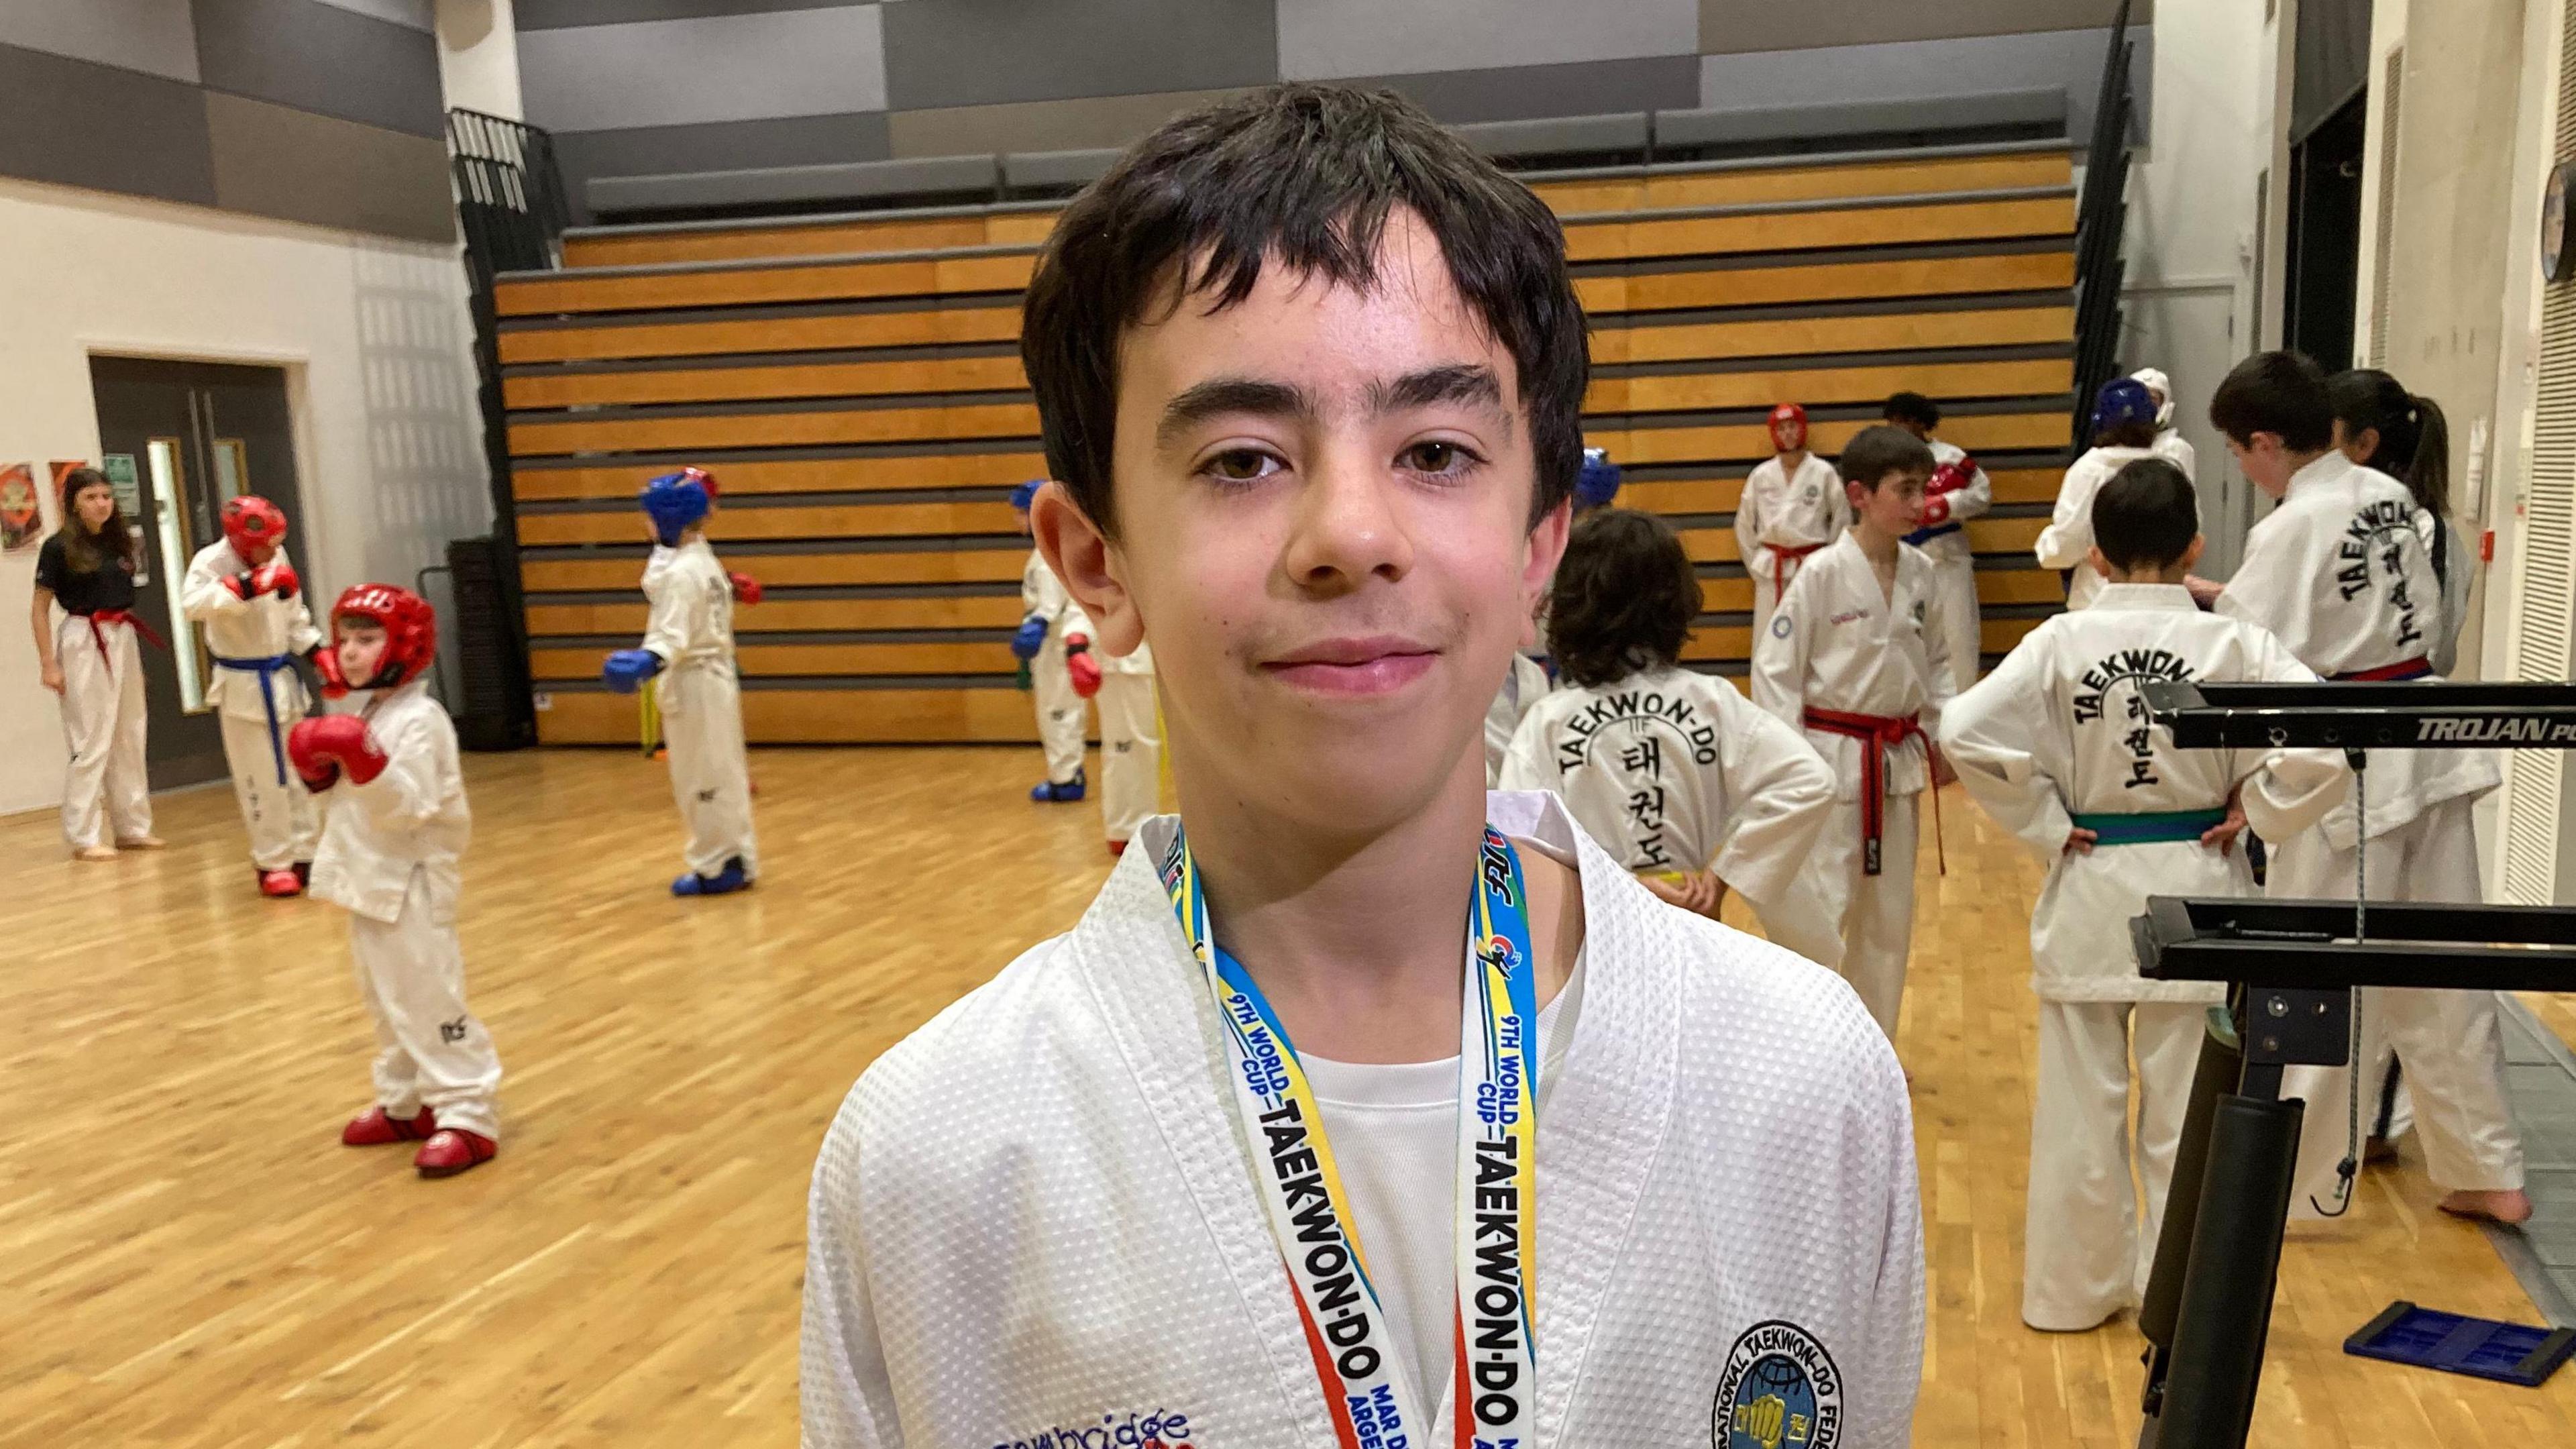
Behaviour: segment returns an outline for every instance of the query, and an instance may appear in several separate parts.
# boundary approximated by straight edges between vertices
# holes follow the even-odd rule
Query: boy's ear
[[[1521,636],[1518,642],[1520,648],[1534,647],[1537,642],[1535,615],[1548,591],[1569,539],[1572,499],[1561,500],[1529,533],[1522,581]]]
[[[2186,572],[2193,568],[2202,555],[2205,545],[2205,536],[2196,532],[2177,562],[2177,567]]]
[[[1875,490],[1869,485],[1857,479],[1843,479],[1847,502],[1856,515],[1865,508],[1868,499]]]
[[[1093,643],[1108,656],[1122,656],[1132,652],[1144,639],[1143,623],[1123,579],[1124,565],[1117,551],[1059,482],[1049,481],[1034,496],[1030,512],[1031,533],[1042,556],[1093,623],[1097,635]]]
[[[2114,569],[2103,552],[2097,544],[2088,548],[2087,563],[2096,574],[2105,579],[2114,577]]]

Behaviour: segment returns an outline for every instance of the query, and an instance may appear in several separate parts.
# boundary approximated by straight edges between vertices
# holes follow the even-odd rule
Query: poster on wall
[[[32,463],[0,465],[0,552],[19,550],[37,543],[42,531],[42,520]]]
[[[59,459],[48,462],[57,519],[67,518],[66,490],[68,476],[72,471],[89,465],[83,460],[64,460]]]

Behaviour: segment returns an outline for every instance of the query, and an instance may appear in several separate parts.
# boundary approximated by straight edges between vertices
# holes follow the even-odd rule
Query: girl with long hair
[[[2449,446],[2447,420],[2440,406],[2429,397],[2409,393],[2391,374],[2375,369],[2351,369],[2332,376],[2326,385],[2334,414],[2333,445],[2354,462],[2399,479],[2409,488],[2418,507],[2417,530],[2424,539],[2440,588],[2443,622],[2426,654],[2436,673],[2449,675],[2456,660],[2457,642],[2464,626],[2472,564],[2466,542],[2450,522]]]
[[[146,769],[146,700],[133,606],[140,549],[138,537],[121,512],[107,477],[87,466],[66,475],[63,525],[40,548],[30,617],[44,686],[58,694],[69,754],[62,809],[64,836],[78,861],[112,860],[118,849],[155,849],[164,843],[153,835]],[[65,611],[58,625],[52,615],[56,603]]]

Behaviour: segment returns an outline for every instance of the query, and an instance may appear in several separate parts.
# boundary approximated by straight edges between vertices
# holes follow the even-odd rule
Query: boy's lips
[[[1369,636],[1316,641],[1275,659],[1264,661],[1261,667],[1272,676],[1292,686],[1320,693],[1347,696],[1386,694],[1402,688],[1425,674],[1439,651],[1417,641],[1395,636]]]

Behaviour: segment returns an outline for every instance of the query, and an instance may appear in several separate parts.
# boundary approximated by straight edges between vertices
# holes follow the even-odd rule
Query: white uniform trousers
[[[1838,801],[1808,865],[1814,898],[1822,904],[1826,920],[1837,922],[1842,944],[1837,970],[1848,980],[1890,1041],[1895,1040],[1906,975],[1914,900],[1914,877],[1918,820],[1916,795],[1890,791],[1884,798],[1881,875],[1865,875],[1860,801]]]
[[[1955,693],[1964,693],[1978,678],[1981,648],[1980,619],[1973,557],[1945,552],[1933,556],[1933,592],[1941,602],[1933,620],[1943,631]]]
[[[282,869],[314,859],[321,833],[321,812],[290,763],[286,768],[284,784],[279,782],[278,755],[284,733],[304,716],[281,712],[279,719],[280,744],[274,747],[265,717],[220,716],[221,735],[238,806],[249,837],[252,862],[262,872]]]
[[[2363,1033],[2360,1061],[2384,1062],[2389,1046],[2402,1063],[2430,1178],[2443,1189],[2511,1190],[2524,1186],[2523,1150],[2507,1097],[2498,1004],[2494,992],[2366,988],[2357,993]],[[2372,900],[2478,902],[2482,897],[2470,798],[2437,804],[2404,826],[2369,841],[2366,888]],[[2293,1067],[2285,1071],[2281,1094],[2306,1100],[2292,1216],[2305,1219],[2339,1207],[2338,1166],[2351,1146],[2351,1075],[2345,1068]],[[2350,900],[2354,884],[2354,851],[2333,849],[2314,829],[2281,843],[2271,856],[2269,894]],[[2361,1111],[2365,1133],[2381,1098],[2376,1078],[2362,1082]]]
[[[358,985],[373,1022],[378,1049],[372,1068],[377,1101],[390,1116],[411,1119],[425,1105],[435,1111],[437,1124],[498,1140],[497,1088],[502,1072],[490,1034],[465,1005],[462,949],[454,922],[436,920],[425,870],[414,869],[398,919],[390,924],[351,913],[351,947]]]
[[[728,666],[683,664],[663,674],[655,685],[673,794],[687,833],[683,859],[691,872],[705,877],[720,873],[734,856],[742,859],[746,876],[757,877],[758,866],[739,687]]]
[[[136,629],[123,622],[100,623],[95,637],[88,617],[65,614],[56,631],[56,657],[65,679],[59,706],[70,757],[64,787],[62,818],[65,841],[77,851],[128,839],[150,835],[153,826],[146,765],[147,718],[146,696]]]
[[[1045,754],[1047,781],[1058,785],[1071,784],[1082,769],[1085,743],[1085,711],[1083,699],[1074,692],[1066,667],[1064,647],[1059,632],[1051,632],[1030,666],[1038,730]]]
[[[2208,1007],[2194,1003],[2041,1001],[2026,1214],[2022,1318],[2033,1329],[2068,1332],[2089,1330],[2141,1302],[2156,1249],[2177,1145],[2206,1024]],[[2134,1056],[2136,1133],[2130,1132]]]
[[[1772,568],[1765,566],[1745,565],[1753,585],[1752,638],[1757,643],[1766,636],[1765,631],[1777,605],[1779,593],[1794,580],[1801,566],[1813,555],[1809,554],[1787,561],[1779,587],[1775,588]]]
[[[1158,812],[1160,755],[1155,679],[1150,673],[1105,672],[1096,701],[1099,710],[1103,775],[1101,783],[1106,839],[1119,843],[1130,839],[1143,822]]]

